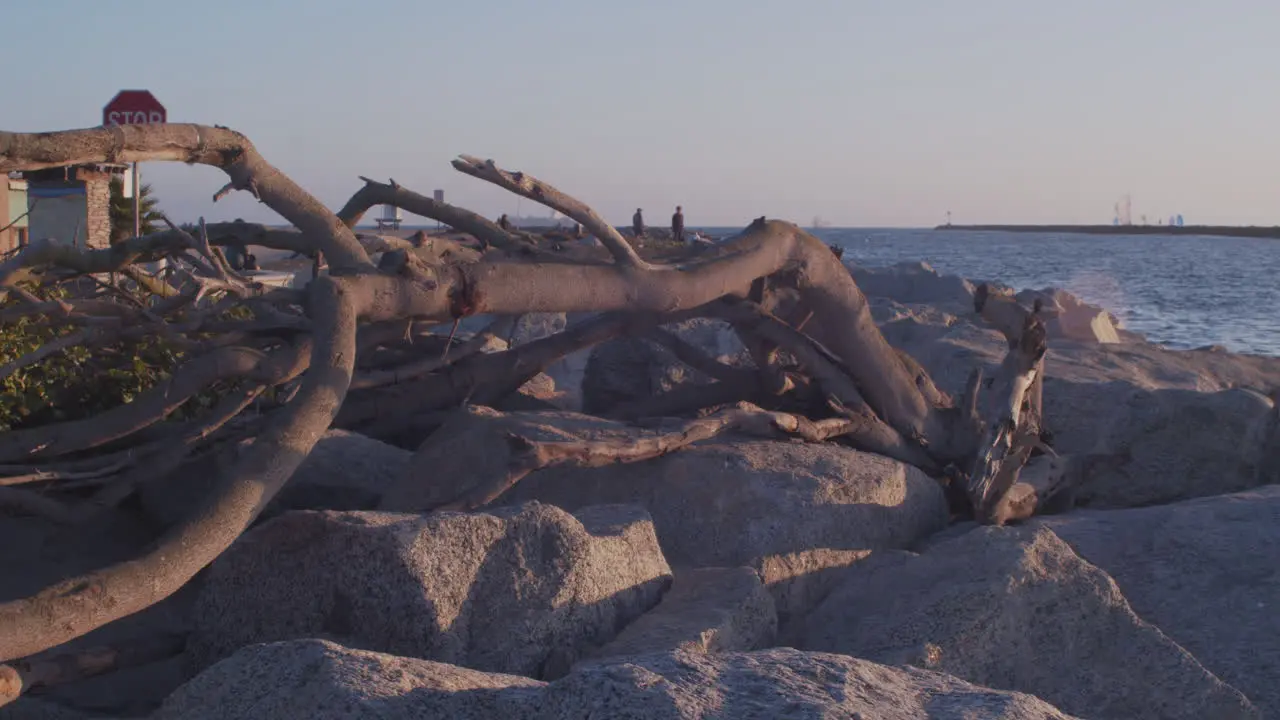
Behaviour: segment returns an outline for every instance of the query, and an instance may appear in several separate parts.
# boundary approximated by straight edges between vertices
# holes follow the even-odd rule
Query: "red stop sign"
[[[134,124],[155,124],[167,122],[167,110],[148,90],[121,90],[103,109],[103,126]]]

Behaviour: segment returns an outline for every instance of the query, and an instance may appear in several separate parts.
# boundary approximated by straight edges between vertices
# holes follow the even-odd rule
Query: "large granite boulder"
[[[729,567],[751,565],[758,557],[806,551],[814,548],[849,549],[906,547],[946,525],[949,519],[947,502],[938,483],[914,467],[876,455],[858,452],[838,445],[756,440],[723,436],[647,461],[595,468],[551,467],[532,472],[494,502],[498,505],[536,500],[572,510],[596,504],[632,503],[648,509],[669,562],[676,566]],[[472,408],[458,414],[424,442],[404,478],[384,496],[382,510],[417,513],[453,495],[458,477],[481,483],[488,477],[504,477],[513,463],[508,434],[514,431],[531,439],[568,441],[631,438],[646,432],[624,424],[571,413],[504,414],[485,408]]]
[[[297,512],[286,514],[247,533],[213,564],[192,614],[194,625],[187,652],[191,669],[201,669],[248,644],[306,637],[330,637],[355,646],[493,671],[543,677],[561,675],[580,655],[611,640],[619,629],[658,603],[671,571],[658,547],[650,518],[638,507],[616,506],[583,508],[574,516],[554,507],[535,503],[482,514],[440,513],[424,516],[363,512]]]
[[[1113,412],[1096,418],[1099,436],[1093,451],[1103,457],[1093,463],[1083,482],[1075,490],[1076,504],[1099,508],[1136,507],[1233,492],[1278,480],[1280,470],[1268,467],[1271,448],[1280,446],[1280,434],[1275,406],[1269,398],[1251,390],[1235,389],[1212,393],[1183,390],[1132,391],[1113,401]]]
[[[719,717],[743,720],[870,718],[884,720],[1070,720],[1067,716],[1033,696],[984,689],[942,674],[908,667],[893,668],[850,657],[784,649],[732,654],[664,653],[582,665],[568,676],[549,684],[511,675],[492,674],[419,659],[389,656],[314,639],[249,646],[204,672],[171,695],[151,720],[308,720],[332,717],[376,717],[385,720],[586,720],[590,718],[630,718],[636,720],[690,720]]]
[[[928,304],[950,306],[972,305],[975,289],[973,283],[961,277],[940,274],[925,261],[899,263],[886,268],[873,268],[855,265],[850,265],[850,272],[862,292],[869,297],[883,297],[905,304]]]
[[[1070,713],[1097,719],[1254,718],[1258,712],[1238,691],[1222,682],[1179,645],[1134,613],[1110,576],[1077,556],[1066,543],[1045,528],[987,528],[976,529],[932,546],[920,555],[899,551],[877,553],[847,568],[844,581],[804,622],[805,630],[797,645],[801,649],[844,653],[891,665],[908,664],[947,673],[977,684],[1033,694]]]
[[[752,564],[773,599],[778,619],[778,644],[788,646],[796,644],[791,639],[798,626],[802,632],[803,619],[827,597],[844,580],[846,568],[872,555],[872,550],[839,550],[827,548],[817,548],[809,550],[759,557]]]
[[[1086,560],[1112,576],[1135,611],[1193,654],[1205,667],[1249,697],[1268,718],[1280,718],[1280,571],[1280,486],[1272,485],[1237,494],[1197,499],[1166,506],[1122,510],[1082,511],[1041,521]]]
[[[377,506],[386,487],[404,473],[412,456],[411,452],[357,433],[331,428],[320,438],[285,486],[262,513],[264,520],[290,510],[306,509],[325,510],[369,510]],[[230,470],[252,440],[194,459],[171,474],[141,487],[139,493],[144,508],[151,517],[166,525],[179,521],[202,503],[221,473]]]
[[[676,651],[697,652],[749,651],[769,646],[775,636],[777,621],[774,603],[756,571],[747,567],[732,568],[700,568],[677,571],[672,584],[659,605],[626,627],[615,640],[592,654],[592,659]]]
[[[1042,290],[1026,290],[1017,294],[1016,299],[1028,308],[1033,307],[1038,300],[1041,304],[1041,314],[1045,319],[1049,340],[1064,339],[1104,344],[1120,343],[1122,340],[1118,332],[1121,322],[1115,315],[1099,307],[1086,303],[1076,296],[1058,288],[1049,287]]]

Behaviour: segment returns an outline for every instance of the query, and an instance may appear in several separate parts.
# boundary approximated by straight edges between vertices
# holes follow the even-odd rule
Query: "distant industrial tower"
[[[1132,225],[1131,204],[1131,197],[1127,193],[1120,201],[1115,204],[1115,215],[1113,221],[1113,225]]]
[[[386,229],[399,230],[402,222],[402,211],[397,207],[393,205],[384,205],[381,217],[375,220],[377,228],[380,230]]]

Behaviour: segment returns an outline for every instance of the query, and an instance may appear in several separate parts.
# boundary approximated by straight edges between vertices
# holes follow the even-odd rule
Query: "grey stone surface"
[[[749,651],[769,646],[775,635],[777,618],[773,601],[755,570],[745,567],[732,568],[702,568],[677,571],[672,584],[659,605],[627,626],[615,640],[590,655],[593,660],[617,656],[629,656],[669,651],[712,652]]]
[[[1267,449],[1279,432],[1272,400],[1251,390],[1237,389],[1211,393],[1177,389],[1132,392],[1116,406],[1114,414],[1103,420],[1094,452],[1107,456],[1093,465],[1084,482],[1075,489],[1077,504],[1098,508],[1137,507],[1244,490],[1266,482],[1270,475],[1261,467]]]
[[[940,274],[925,261],[899,263],[887,268],[875,268],[850,265],[851,275],[866,296],[889,298],[899,303],[923,303],[943,305],[972,305],[974,294],[974,285],[968,280],[956,276]]]
[[[641,509],[628,506],[584,507],[576,517],[552,506],[533,503],[479,514],[440,513],[424,516],[363,512],[293,512],[248,532],[214,563],[193,612],[194,628],[186,651],[191,670],[198,670],[248,644],[304,637],[331,637],[350,645],[493,671],[552,678],[564,672],[582,653],[610,641],[621,627],[657,604],[671,574],[658,546],[650,519]]]
[[[708,384],[712,379],[682,363],[669,349],[654,340],[642,337],[623,337],[603,343],[592,349],[582,377],[582,407],[587,413],[604,414],[620,404],[662,394],[684,383]],[[710,358],[732,365],[750,365],[749,355],[730,325],[723,321],[703,318],[670,324],[663,327],[701,350]]]
[[[801,649],[845,653],[887,664],[910,664],[947,673],[977,684],[1033,694],[1070,713],[1097,719],[1255,718],[1258,712],[1240,692],[1222,682],[1179,645],[1134,613],[1109,575],[1084,560],[1047,528],[983,528],[936,545],[919,555],[901,551],[880,552],[847,568],[846,579],[805,621]]]
[[[271,501],[261,517],[268,518],[290,510],[304,509],[347,510],[368,510],[376,507],[385,488],[403,473],[412,456],[411,452],[357,433],[332,428],[323,435],[280,493]],[[152,517],[164,524],[171,524],[182,519],[200,503],[212,487],[219,473],[230,468],[246,445],[242,444],[213,455],[194,459],[169,476],[148,484],[139,490],[143,506]]]
[[[589,505],[623,503],[644,506],[652,516],[663,549],[672,565],[727,567],[749,565],[758,557],[824,548],[841,550],[908,546],[946,525],[949,515],[940,485],[916,468],[875,455],[857,452],[837,445],[739,439],[724,435],[648,461],[595,468],[551,467],[531,473],[494,503],[498,505],[536,500],[572,510]],[[513,428],[535,440],[613,439],[637,436],[636,427],[571,413],[507,415],[476,408],[450,421],[418,450],[409,473],[385,495],[382,510],[416,513],[453,494],[456,478],[504,477],[511,462],[506,436]]]
[[[946,525],[949,515],[940,485],[916,468],[875,455],[858,452],[840,446],[721,438],[646,462],[595,469],[549,468],[528,476],[498,502],[539,500],[570,508],[599,503],[638,503],[652,514],[662,548],[674,566],[747,566],[759,557],[823,548],[843,550],[908,546]]]
[[[1248,696],[1268,718],[1280,719],[1280,526],[1280,486],[1272,485],[1237,494],[1199,499],[1166,506],[1123,510],[1083,511],[1042,521],[1084,558],[1111,575],[1135,611],[1193,654],[1204,666]]]
[[[735,720],[800,720],[872,718],[883,720],[1061,720],[1069,717],[1031,696],[981,688],[938,673],[911,668],[892,668],[849,657],[784,649],[732,654],[676,653],[643,656],[584,666],[550,685],[515,676],[482,673],[433,662],[354,650],[317,639],[251,646],[206,671],[173,694],[151,720],[312,720],[318,718],[380,718],[384,720],[585,720],[589,718],[673,720],[728,718]]]
[[[752,565],[773,598],[778,618],[778,637],[780,645],[791,645],[791,634],[807,615],[823,601],[845,578],[845,569],[872,554],[871,550],[836,550],[824,547],[790,553],[761,556]]]

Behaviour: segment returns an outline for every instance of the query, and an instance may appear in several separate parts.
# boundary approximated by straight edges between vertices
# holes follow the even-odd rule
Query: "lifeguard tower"
[[[399,230],[403,219],[401,209],[393,205],[383,205],[381,217],[374,219],[378,230]]]

